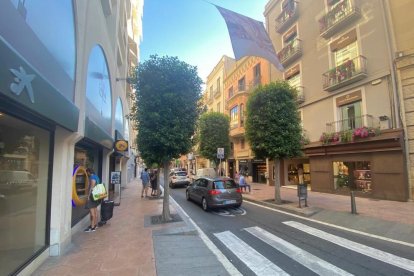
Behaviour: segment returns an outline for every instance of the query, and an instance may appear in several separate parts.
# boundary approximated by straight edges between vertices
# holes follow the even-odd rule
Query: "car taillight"
[[[210,190],[209,193],[211,195],[217,195],[221,193],[221,191],[219,190],[212,189],[214,190]]]
[[[242,192],[241,188],[237,188],[236,191],[238,193],[242,193]]]

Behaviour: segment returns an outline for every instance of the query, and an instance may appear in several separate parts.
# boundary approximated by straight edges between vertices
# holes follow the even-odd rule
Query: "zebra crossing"
[[[319,275],[354,275],[314,255],[259,227],[255,226],[242,229],[268,245],[273,249],[285,255],[296,262]],[[295,221],[287,221],[282,222],[293,229],[324,240],[332,244],[355,252],[410,272],[414,272],[414,261],[394,255],[390,253],[349,240],[329,233],[306,225]],[[243,263],[256,275],[289,275],[289,274],[233,233],[229,231],[219,232],[213,235]]]

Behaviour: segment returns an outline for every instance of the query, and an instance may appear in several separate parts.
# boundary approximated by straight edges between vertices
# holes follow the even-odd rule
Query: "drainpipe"
[[[393,128],[403,128],[404,146],[404,156],[406,167],[406,177],[408,185],[408,198],[411,202],[413,200],[412,191],[412,181],[409,174],[410,170],[409,148],[408,137],[408,130],[406,124],[404,98],[402,94],[402,89],[401,84],[397,82],[396,73],[396,68],[394,56],[396,45],[395,40],[395,36],[392,28],[390,28],[391,24],[392,24],[390,11],[389,0],[380,1],[383,15],[383,22],[385,30],[389,57],[389,61],[391,70],[391,78],[393,90],[394,100],[394,107],[395,111],[394,114],[396,123],[393,122]]]

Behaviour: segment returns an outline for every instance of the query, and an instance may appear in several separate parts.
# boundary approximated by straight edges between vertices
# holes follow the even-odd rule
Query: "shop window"
[[[47,245],[47,207],[48,197],[50,132],[4,113],[0,113],[0,215],[1,219],[0,252],[0,275],[11,275],[22,264]]]
[[[346,188],[351,190],[355,190],[365,192],[371,192],[373,187],[372,183],[371,174],[371,163],[368,161],[335,161],[333,163],[334,185],[335,189],[341,189]]]
[[[254,78],[254,86],[261,84],[261,66],[259,62],[258,64],[254,66],[253,70]]]
[[[240,126],[243,127],[244,125],[244,104],[240,104]]]
[[[234,128],[238,126],[238,118],[239,116],[238,107],[237,105],[233,107],[230,111],[230,128]]]

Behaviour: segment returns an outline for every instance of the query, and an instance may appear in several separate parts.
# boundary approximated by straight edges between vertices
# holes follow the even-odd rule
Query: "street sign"
[[[224,159],[224,148],[217,148],[217,159]]]

